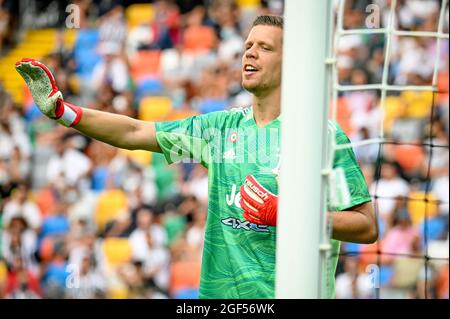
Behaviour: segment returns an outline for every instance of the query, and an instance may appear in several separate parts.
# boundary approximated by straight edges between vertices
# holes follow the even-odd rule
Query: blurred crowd
[[[54,123],[41,115],[28,91],[22,104],[16,104],[0,84],[0,298],[197,298],[205,222],[207,213],[207,171],[198,164],[184,163],[168,166],[161,154],[117,149],[86,137]],[[342,92],[338,96],[337,119],[352,141],[378,138],[382,130],[389,142],[354,148],[373,197],[379,219],[380,239],[375,245],[343,244],[337,273],[336,294],[338,298],[375,298],[374,282],[380,284],[381,298],[448,298],[448,166],[449,162],[448,79],[448,40],[443,40],[438,53],[435,38],[394,37],[388,72],[389,85],[431,85],[436,56],[440,56],[437,77],[440,94],[424,91],[387,92],[385,112],[380,111],[380,92],[373,90]],[[122,1],[72,1],[80,7],[80,28],[73,48],[64,46],[62,30],[55,40],[55,49],[41,60],[52,69],[66,102],[152,121],[166,121],[251,104],[251,96],[240,86],[241,66],[244,40],[254,18],[262,14],[283,14],[283,1],[229,0],[151,1],[151,6]],[[343,36],[338,43],[338,82],[343,85],[361,85],[381,82],[383,77],[385,36],[379,34]],[[436,31],[441,1],[397,1],[395,27],[401,30]],[[348,0],[345,7],[344,29],[365,28],[368,4],[375,3],[381,8],[380,28],[387,25],[389,0],[368,1]],[[0,19],[0,37],[9,28]],[[9,11],[1,1],[0,17]],[[448,7],[443,30],[448,33]],[[425,253],[442,259],[424,259]]]
[[[449,112],[448,89],[449,46],[448,39],[442,41],[438,48],[436,38],[424,37],[392,36],[390,56],[385,60],[385,49],[387,38],[384,34],[344,35],[337,42],[338,83],[344,86],[364,85],[381,83],[385,73],[387,84],[394,86],[431,86],[435,75],[438,92],[406,90],[401,91],[391,90],[386,91],[385,106],[381,110],[381,90],[364,90],[339,92],[336,109],[337,119],[353,142],[384,137],[384,142],[361,146],[354,149],[373,197],[378,218],[380,235],[377,243],[372,245],[343,244],[341,261],[336,284],[337,298],[448,298],[448,282],[449,158]],[[442,1],[397,1],[393,27],[399,31],[437,32]],[[365,29],[379,22],[378,28],[388,28],[390,18],[390,1],[354,1],[345,2],[343,29]],[[442,32],[448,33],[448,5],[444,12]],[[368,16],[377,12],[370,4],[375,4],[380,10],[380,18]],[[439,64],[435,73],[436,59]],[[432,258],[427,261],[424,256]]]

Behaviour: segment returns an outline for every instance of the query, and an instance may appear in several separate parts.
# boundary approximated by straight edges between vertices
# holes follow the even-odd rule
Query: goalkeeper
[[[48,117],[67,127],[71,127],[86,135],[119,148],[144,150],[163,153],[169,163],[186,158],[196,159],[208,168],[209,182],[209,204],[201,273],[200,298],[274,298],[276,221],[277,202],[276,183],[265,177],[275,176],[279,161],[279,149],[271,150],[267,159],[253,158],[257,148],[269,148],[279,142],[283,18],[274,16],[261,16],[256,19],[245,43],[245,51],[242,58],[242,86],[253,95],[253,103],[251,107],[211,113],[172,122],[146,122],[123,116],[80,107],[65,102],[49,69],[38,61],[25,58],[16,63],[16,69],[25,80],[39,109]],[[340,241],[371,243],[377,239],[377,226],[366,184],[351,149],[338,151],[333,163],[343,168],[350,188],[351,206],[339,208],[339,213],[328,213],[333,223],[333,267],[326,276],[334,283],[334,275]],[[348,143],[348,139],[338,126],[331,125],[336,132],[337,144]],[[333,284],[328,295],[334,296]],[[261,135],[261,130],[271,133],[269,138],[267,134]]]

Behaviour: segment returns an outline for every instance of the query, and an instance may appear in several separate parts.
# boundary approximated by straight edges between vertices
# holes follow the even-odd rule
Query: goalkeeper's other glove
[[[51,72],[45,65],[38,61],[33,59],[24,58],[20,61],[16,62],[15,66],[18,73],[22,76],[31,92],[33,98],[40,111],[51,119],[57,120],[57,122],[68,127],[74,126],[80,121],[82,114],[82,108],[75,106],[63,101],[63,97],[57,86],[54,78]]]
[[[251,175],[248,175],[240,189],[241,198],[240,200],[240,204],[244,211],[243,216],[248,221],[256,224],[263,225],[276,226],[277,218],[277,206],[278,196],[272,193],[264,187]]]

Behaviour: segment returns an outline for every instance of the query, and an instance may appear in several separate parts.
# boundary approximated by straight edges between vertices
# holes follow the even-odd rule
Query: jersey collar
[[[250,106],[248,111],[244,118],[244,123],[245,123],[252,120],[256,126],[256,122],[254,121],[253,106]],[[281,122],[282,118],[282,114],[280,112],[280,115],[270,123],[267,125],[271,125],[273,123],[277,122]]]

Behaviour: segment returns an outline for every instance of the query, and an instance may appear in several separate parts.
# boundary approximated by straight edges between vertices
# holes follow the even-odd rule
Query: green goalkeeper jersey
[[[244,220],[239,203],[240,199],[239,189],[247,175],[253,174],[269,191],[277,193],[277,182],[275,178],[278,174],[280,150],[280,118],[276,119],[261,129],[257,126],[253,116],[253,111],[251,107],[211,113],[177,121],[156,123],[156,138],[165,157],[169,163],[181,161],[197,161],[208,169],[209,200],[200,284],[200,298],[274,298],[275,282],[275,267],[276,227],[254,224]],[[340,210],[369,201],[370,197],[365,181],[351,149],[336,151],[334,165],[344,169],[351,196],[351,204],[347,207],[339,207]],[[328,296],[334,297],[334,276],[339,250],[339,242],[332,240],[332,255],[327,272]],[[331,124],[336,130],[336,140],[338,144],[350,143],[347,136],[337,125]]]

